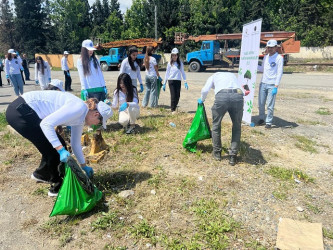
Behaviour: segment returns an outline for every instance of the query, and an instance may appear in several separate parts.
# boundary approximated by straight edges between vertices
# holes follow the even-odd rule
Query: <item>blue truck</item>
[[[112,69],[110,68],[119,68],[120,65],[122,61],[126,58],[127,58],[126,47],[119,47],[115,48],[110,48],[109,50],[109,54],[100,58],[100,64],[102,71],[107,71]],[[139,53],[137,57],[139,61],[140,66],[141,70],[144,70],[144,66],[143,62],[145,55],[144,53]],[[153,57],[156,59],[157,63],[160,61],[162,55],[154,54],[153,53]]]

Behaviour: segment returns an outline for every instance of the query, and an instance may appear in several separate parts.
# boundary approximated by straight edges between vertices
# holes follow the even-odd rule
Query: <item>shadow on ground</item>
[[[277,128],[294,128],[299,126],[298,124],[294,122],[290,122],[275,116],[274,115],[272,129]],[[256,125],[257,124],[259,120],[259,116],[252,116],[252,123],[253,121]]]

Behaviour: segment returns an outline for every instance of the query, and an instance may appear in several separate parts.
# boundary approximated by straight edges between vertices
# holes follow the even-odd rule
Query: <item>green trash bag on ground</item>
[[[87,182],[87,180],[82,177],[82,173],[79,174],[78,179],[75,172],[79,172],[75,167],[72,172],[72,168],[67,163],[65,166],[65,176],[57,197],[52,211],[50,217],[57,215],[76,215],[87,212],[94,208],[97,203],[102,197],[102,192],[97,189],[91,182],[92,181]],[[89,179],[88,177],[85,178]]]
[[[183,142],[183,147],[192,152],[196,152],[196,146],[198,141],[211,138],[211,132],[208,121],[205,109],[204,104],[198,104],[198,107],[195,115],[190,128]]]

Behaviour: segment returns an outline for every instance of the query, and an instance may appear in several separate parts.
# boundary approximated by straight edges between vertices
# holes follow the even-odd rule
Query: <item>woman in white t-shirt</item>
[[[47,89],[49,84],[51,81],[51,74],[50,67],[47,61],[44,61],[42,57],[41,56],[37,56],[36,58],[35,69],[35,81],[37,85],[39,84],[42,90],[43,90]]]
[[[188,90],[188,85],[186,80],[186,76],[184,70],[184,66],[182,62],[180,61],[179,56],[179,52],[177,48],[174,48],[171,52],[171,57],[170,61],[167,66],[167,69],[165,79],[163,86],[163,91],[165,91],[166,85],[167,80],[169,84],[170,93],[171,97],[171,109],[172,113],[176,112],[176,109],[179,102],[180,97],[181,85],[181,79],[182,77],[185,82],[185,89]]]
[[[158,69],[158,65],[155,58],[152,56],[154,49],[153,47],[149,46],[148,46],[146,50],[146,53],[144,61],[146,72],[145,70],[146,76],[145,80],[146,82],[146,92],[144,96],[144,98],[142,102],[142,107],[146,107],[149,102],[149,107],[156,107],[158,104],[158,92],[157,79],[158,77],[161,82],[162,80],[159,74]]]
[[[132,81],[132,85],[137,88],[137,80],[138,80],[140,84],[141,92],[143,91],[142,79],[141,78],[139,62],[137,58],[138,52],[138,50],[136,46],[130,46],[128,49],[127,58],[123,60],[121,64],[120,71],[119,75],[123,73],[127,73],[130,77]]]
[[[42,158],[39,167],[32,173],[31,178],[39,182],[53,183],[48,194],[50,196],[56,196],[62,183],[58,166],[60,162],[67,162],[70,153],[65,149],[65,143],[56,132],[54,128],[59,125],[71,126],[71,147],[81,167],[90,178],[93,174],[93,169],[87,165],[82,151],[81,138],[84,124],[90,126],[102,123],[104,128],[106,127],[106,120],[112,116],[112,110],[110,106],[93,98],[89,99],[85,102],[79,98],[67,92],[48,90],[43,91],[34,91],[28,92],[19,97],[8,106],[6,113],[7,122],[20,134],[27,139],[32,142],[42,155]]]
[[[112,108],[116,110],[119,109],[119,123],[126,129],[126,133],[129,134],[134,133],[135,125],[136,121],[138,118],[140,113],[139,102],[137,94],[137,89],[132,84],[130,76],[125,73],[119,75],[117,82],[117,86],[114,93],[112,104]]]

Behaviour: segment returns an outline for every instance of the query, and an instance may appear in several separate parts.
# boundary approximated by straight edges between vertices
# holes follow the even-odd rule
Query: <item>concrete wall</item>
[[[291,53],[290,56],[291,59],[321,59],[332,60],[333,58],[333,46],[329,46],[325,47],[301,47],[299,53]]]

